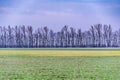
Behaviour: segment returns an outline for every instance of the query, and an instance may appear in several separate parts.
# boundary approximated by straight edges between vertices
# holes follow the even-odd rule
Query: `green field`
[[[120,56],[117,54],[120,54],[120,51],[113,51],[113,52],[106,50],[108,51],[98,51],[100,50],[94,51],[85,51],[77,50],[79,51],[73,50],[74,51],[64,50],[61,51],[57,50],[34,50],[0,50],[0,80],[119,80],[120,78]],[[105,52],[106,54],[107,52],[107,55],[104,56]],[[59,54],[62,53],[63,55],[63,56]],[[103,54],[103,57],[101,54],[100,56],[100,53]],[[73,54],[76,54],[74,57]],[[108,52],[110,54],[108,55]],[[115,55],[112,54],[114,53]],[[69,55],[70,53],[70,57]],[[91,57],[90,55],[91,53]],[[96,53],[96,57],[95,55]],[[99,53],[99,57],[98,55]],[[50,55],[51,54],[53,55]],[[86,55],[83,55],[84,54]]]

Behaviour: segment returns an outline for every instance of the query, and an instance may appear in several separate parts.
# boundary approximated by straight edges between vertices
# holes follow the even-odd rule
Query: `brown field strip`
[[[86,51],[84,50],[85,51],[81,50],[0,50],[0,55],[21,55],[36,56],[120,56],[120,51],[109,51],[108,50],[106,51],[101,50],[103,51],[100,50],[94,51],[89,50],[91,51],[87,50]]]

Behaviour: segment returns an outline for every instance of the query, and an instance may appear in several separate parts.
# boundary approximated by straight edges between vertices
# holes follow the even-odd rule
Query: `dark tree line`
[[[10,27],[12,26],[4,27],[0,26],[0,47],[3,48],[34,48],[32,47],[39,48],[51,47],[49,48],[58,47],[56,48],[61,47],[120,47],[120,29],[116,31],[112,31],[111,25],[107,25],[98,24],[91,26],[87,31],[83,31],[80,29],[75,30],[73,27],[68,28],[68,26],[64,26],[59,32],[54,32],[54,31],[49,29],[48,27],[38,28],[34,30],[32,26],[20,26]]]

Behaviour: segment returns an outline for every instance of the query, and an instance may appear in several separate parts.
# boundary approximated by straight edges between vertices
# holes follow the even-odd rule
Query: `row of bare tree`
[[[51,47],[49,48],[58,47],[120,47],[120,28],[118,31],[114,31],[113,33],[111,26],[109,25],[96,24],[96,25],[91,26],[91,28],[87,31],[83,31],[82,33],[81,29],[76,30],[72,27],[68,28],[68,26],[64,26],[59,32],[55,32],[52,30],[48,29],[48,27],[38,28],[35,30],[34,31],[32,26],[22,26],[10,27],[12,26],[4,27],[0,27],[0,47],[3,48],[34,48],[32,47],[38,48],[42,48]]]

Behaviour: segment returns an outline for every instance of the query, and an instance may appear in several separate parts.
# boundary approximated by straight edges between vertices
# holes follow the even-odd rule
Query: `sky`
[[[39,27],[49,26],[47,27],[54,30],[59,30],[65,25],[76,28],[82,28],[82,30],[88,30],[90,27],[92,25],[101,23],[102,24],[111,24],[112,28],[116,31],[119,27],[120,29],[120,0],[0,0],[0,26],[5,26],[12,25],[10,26],[21,25],[26,25],[26,26],[30,25],[36,28]]]

